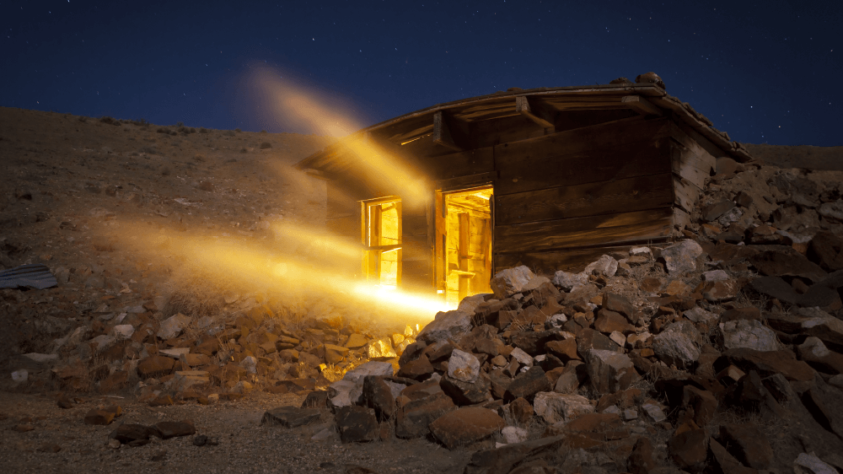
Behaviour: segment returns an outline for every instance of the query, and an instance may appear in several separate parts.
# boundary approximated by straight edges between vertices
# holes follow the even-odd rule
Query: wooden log
[[[526,96],[518,96],[516,99],[516,112],[522,115],[535,123],[541,127],[547,129],[554,129],[555,117],[557,110],[547,103],[539,99],[533,99]]]
[[[451,120],[444,111],[436,111],[433,116],[434,120],[432,140],[434,143],[455,151],[461,151],[465,149],[462,145],[458,144],[455,140],[451,130]]]
[[[627,96],[622,98],[621,101],[626,106],[640,114],[646,116],[662,116],[663,113],[662,109],[654,105],[653,103],[642,97],[635,95],[633,96]]]
[[[673,207],[599,216],[575,218],[516,225],[495,225],[495,253],[523,252],[600,245],[610,245],[630,241],[664,237],[669,236],[672,228]]]
[[[451,153],[428,158],[432,172],[428,178],[432,180],[442,180],[456,178],[490,172],[494,171],[494,151],[493,147],[485,147],[474,150],[456,153]]]
[[[533,191],[502,195],[498,195],[497,222],[501,225],[515,224],[578,217],[582,217],[652,209],[672,205],[674,197],[672,176],[670,172],[656,175],[643,176],[571,186],[562,186]]]
[[[695,140],[690,137],[676,124],[672,123],[670,126],[671,137],[674,141],[674,145],[677,149],[671,151],[671,166],[674,173],[688,180],[700,189],[704,189],[706,179],[710,177],[716,165],[716,159],[704,148]]]

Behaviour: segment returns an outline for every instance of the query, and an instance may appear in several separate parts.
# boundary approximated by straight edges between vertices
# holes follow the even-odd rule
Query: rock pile
[[[350,442],[427,437],[451,449],[491,439],[495,447],[476,452],[464,472],[567,472],[586,463],[608,472],[723,472],[832,472],[843,467],[843,409],[843,327],[840,292],[843,287],[843,259],[841,182],[779,170],[736,170],[712,178],[692,223],[682,230],[685,239],[659,247],[635,247],[601,257],[580,273],[561,271],[549,277],[535,275],[526,267],[502,270],[492,280],[493,293],[466,298],[456,311],[439,313],[400,354],[397,370],[388,362],[369,362],[348,373],[320,396],[317,407],[332,409],[341,441]]]

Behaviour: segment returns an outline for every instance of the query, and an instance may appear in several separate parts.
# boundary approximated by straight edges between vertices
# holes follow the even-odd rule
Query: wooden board
[[[622,242],[652,238],[658,238],[670,235],[672,227],[673,211],[672,206],[659,209],[590,217],[585,217],[516,225],[502,225],[496,221],[495,228],[495,253],[519,252],[600,245],[610,245]]]
[[[639,141],[608,149],[585,150],[538,159],[527,158],[521,159],[500,159],[497,164],[499,176],[496,186],[496,194],[505,195],[562,186],[577,186],[643,176],[662,174],[670,172],[670,163],[667,149],[663,148],[658,142]]]
[[[624,245],[596,247],[577,249],[556,250],[537,252],[495,254],[495,261],[496,269],[501,270],[507,268],[511,268],[521,265],[526,265],[536,273],[551,277],[556,271],[561,270],[573,272],[581,272],[589,264],[599,259],[602,255],[614,252],[627,252],[632,246],[657,244],[665,242],[667,237],[637,241],[631,241]]]
[[[674,146],[677,148],[671,152],[671,163],[673,172],[684,178],[692,183],[700,189],[704,189],[706,179],[710,177],[712,171],[716,165],[716,159],[709,153],[695,140],[690,137],[678,126],[674,123],[671,123],[670,128],[671,137],[675,141]]]
[[[673,201],[672,176],[670,172],[656,175],[637,177],[570,186],[556,187],[513,194],[498,195],[496,217],[498,225],[506,225],[578,217],[593,216],[651,209],[669,206]]]
[[[490,172],[494,170],[494,151],[492,147],[486,147],[470,151],[449,154],[426,158],[433,174],[427,179],[436,180],[440,180],[454,178],[486,172]]]
[[[701,192],[702,191],[689,181],[677,175],[673,175],[675,199],[674,204],[689,213],[693,213],[694,208]]]

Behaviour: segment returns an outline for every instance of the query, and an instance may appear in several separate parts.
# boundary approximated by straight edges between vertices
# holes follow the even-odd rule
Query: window
[[[402,221],[401,203],[400,199],[392,197],[362,202],[363,220],[363,243],[365,250],[363,265],[363,272],[369,282],[379,285],[385,288],[394,289],[400,284],[402,255],[401,251]]]

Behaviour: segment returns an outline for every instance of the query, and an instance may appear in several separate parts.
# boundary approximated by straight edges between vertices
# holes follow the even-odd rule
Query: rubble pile
[[[464,472],[573,472],[586,465],[604,472],[777,472],[820,473],[843,469],[843,319],[843,176],[835,172],[809,172],[740,165],[723,158],[678,239],[665,244],[632,246],[605,254],[579,272],[561,270],[552,275],[535,275],[527,266],[501,270],[490,283],[494,293],[466,297],[455,311],[442,312],[424,327],[383,328],[326,310],[321,317],[288,318],[284,304],[259,295],[228,297],[217,308],[189,310],[174,298],[150,297],[134,306],[120,306],[106,298],[83,318],[44,319],[55,339],[20,357],[11,379],[26,390],[58,388],[64,392],[127,393],[153,406],[238,400],[253,391],[307,395],[301,408],[284,406],[266,411],[262,423],[294,429],[330,419],[333,425],[312,436],[316,440],[336,438],[346,443],[426,438],[449,449],[474,450]],[[118,443],[138,445],[169,430],[193,435],[192,424],[166,421],[162,426],[122,425],[115,434]],[[36,306],[47,302],[16,290],[3,290],[6,305]],[[107,407],[92,410],[84,420],[108,425],[120,412]],[[75,405],[74,399],[66,395],[57,402],[64,409]]]
[[[343,443],[425,437],[450,449],[468,446],[478,448],[464,472],[574,472],[587,464],[606,472],[777,472],[820,473],[843,468],[843,345],[841,290],[843,282],[843,242],[840,238],[843,180],[835,173],[806,173],[764,168],[746,170],[734,163],[719,163],[721,173],[712,178],[681,240],[660,246],[639,246],[605,255],[578,273],[559,271],[553,276],[534,275],[527,266],[503,270],[492,278],[493,294],[468,296],[455,311],[439,313],[400,354],[396,371],[390,362],[371,361],[352,370],[300,410],[287,408],[282,417],[268,412],[264,420],[282,422],[318,408],[330,408]]]

